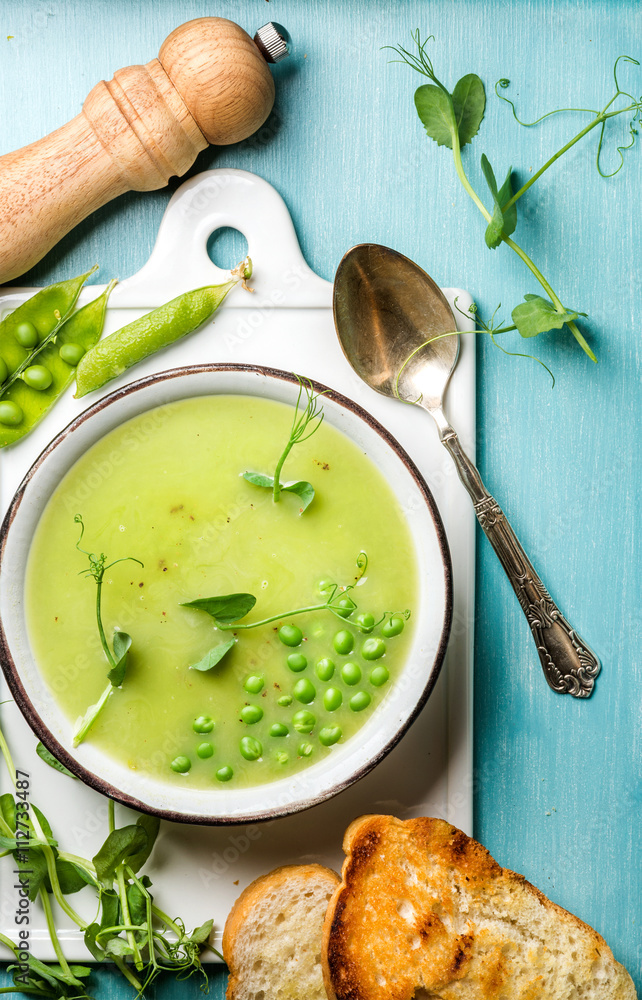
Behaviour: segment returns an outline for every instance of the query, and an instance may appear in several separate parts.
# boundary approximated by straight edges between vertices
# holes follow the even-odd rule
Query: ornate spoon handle
[[[601,669],[600,661],[590,648],[585,644],[556,606],[528,558],[501,508],[485,487],[477,469],[465,453],[453,428],[436,417],[442,442],[453,458],[459,476],[473,501],[478,521],[500,559],[530,626],[547,682],[555,692],[568,693],[577,698],[588,698],[593,691],[595,680]]]

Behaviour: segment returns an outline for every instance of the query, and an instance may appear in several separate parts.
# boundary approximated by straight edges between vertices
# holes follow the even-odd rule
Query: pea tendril
[[[304,513],[314,499],[315,491],[311,483],[304,481],[282,483],[280,477],[283,466],[293,447],[307,440],[319,429],[324,418],[323,408],[319,403],[319,398],[326,393],[314,393],[312,383],[296,375],[299,386],[299,390],[288,440],[276,464],[274,476],[269,476],[249,471],[243,472],[243,478],[251,484],[272,490],[273,502],[279,502],[281,492],[289,492],[298,496],[301,504],[299,513]],[[305,393],[306,405],[300,413],[302,398]]]
[[[60,851],[47,820],[34,804],[22,807],[18,817],[18,801],[27,801],[16,771],[4,736],[0,729],[0,744],[15,794],[2,795],[0,802],[0,828],[8,848],[4,853],[18,872],[22,874],[31,899],[40,898],[57,964],[42,963],[1,932],[0,942],[16,959],[7,969],[13,974],[13,986],[0,992],[73,1000],[90,1000],[88,979],[93,971],[90,967],[72,964],[67,960],[56,927],[54,907],[60,907],[82,933],[89,953],[98,962],[112,962],[141,999],[160,971],[172,971],[180,981],[198,972],[206,979],[199,954],[208,943],[214,921],[208,920],[190,933],[179,918],[172,918],[156,904],[150,891],[151,879],[140,872],[150,855],[157,837],[160,823],[156,817],[141,814],[135,822],[120,828],[116,826],[114,802],[108,801],[108,836],[93,859],[87,860]],[[66,896],[81,890],[95,892],[99,910],[93,922],[88,923],[69,905]]]
[[[495,85],[495,95],[511,107],[513,117],[520,125],[531,128],[554,115],[562,113],[592,114],[592,119],[541,166],[518,191],[512,193],[512,167],[508,171],[502,186],[498,185],[494,172],[487,158],[482,156],[482,170],[493,200],[492,210],[487,209],[470,182],[463,165],[461,149],[476,136],[484,116],[486,99],[482,81],[476,74],[468,74],[459,81],[451,93],[437,77],[426,48],[433,35],[422,41],[418,29],[412,36],[417,52],[410,52],[402,46],[386,46],[401,57],[391,61],[405,64],[429,79],[432,84],[420,86],[414,95],[417,112],[429,137],[452,150],[455,168],[460,181],[487,223],[485,238],[488,248],[495,249],[503,242],[520,258],[543,289],[547,297],[530,294],[512,312],[513,325],[502,328],[493,327],[494,314],[488,325],[477,320],[478,329],[490,335],[493,342],[508,354],[520,354],[507,350],[495,340],[496,335],[515,329],[525,338],[567,327],[585,352],[594,361],[598,360],[575,321],[585,314],[563,305],[560,298],[531,258],[511,237],[517,225],[516,205],[521,198],[552,165],[595,128],[600,129],[595,163],[601,177],[614,177],[624,165],[624,153],[634,145],[642,118],[642,98],[637,98],[622,88],[618,79],[619,62],[639,65],[638,61],[627,55],[618,56],[613,69],[615,92],[600,111],[587,108],[562,108],[549,112],[530,122],[524,121],[518,116],[514,102],[499,92],[508,88],[510,82],[503,77]],[[604,140],[607,121],[620,115],[629,115],[629,143],[616,147],[620,162],[608,173],[602,166]],[[623,98],[626,106],[614,107],[615,103]]]
[[[80,525],[80,534],[76,544],[77,550],[88,557],[89,567],[80,571],[79,575],[93,578],[96,584],[96,615],[97,627],[102,648],[110,667],[108,674],[109,682],[94,705],[89,706],[85,715],[78,720],[74,734],[74,746],[78,746],[84,739],[110,698],[114,689],[122,685],[126,671],[129,652],[132,644],[131,637],[125,632],[118,629],[114,631],[111,649],[106,637],[102,616],[102,590],[104,574],[115,565],[129,560],[143,567],[143,563],[139,559],[130,556],[120,558],[108,563],[104,553],[96,554],[81,547],[85,529],[82,515],[76,514],[73,521]]]
[[[320,394],[314,394],[311,383],[306,384],[299,377],[299,390],[289,439],[277,463],[274,475],[273,498],[274,502],[278,502],[281,489],[280,474],[284,463],[294,445],[309,439],[319,428],[324,418],[322,407],[318,403]],[[303,392],[306,396],[306,406],[299,417],[299,409]]]
[[[304,614],[327,611],[343,622],[349,621],[359,632],[368,633],[390,615],[398,616],[407,621],[411,613],[409,608],[402,612],[385,612],[379,620],[365,624],[352,617],[359,607],[351,594],[364,578],[368,567],[368,557],[365,551],[360,551],[356,561],[356,573],[353,583],[342,586],[335,583],[328,583],[321,592],[326,600],[315,604],[289,610],[252,622],[240,622],[253,608],[256,602],[254,595],[243,593],[205,598],[183,603],[182,607],[205,611],[213,619],[217,629],[223,631],[233,631],[253,629]],[[195,668],[204,671],[219,663],[234,646],[234,640],[211,649]]]

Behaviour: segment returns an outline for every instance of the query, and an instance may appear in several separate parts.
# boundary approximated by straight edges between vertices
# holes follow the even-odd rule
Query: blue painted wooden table
[[[629,153],[624,171],[605,181],[594,171],[595,140],[579,145],[524,198],[518,235],[565,301],[590,314],[582,326],[600,361],[595,366],[568,335],[548,334],[529,344],[558,377],[553,391],[545,371],[530,360],[506,357],[483,337],[478,338],[478,455],[481,471],[565,612],[602,658],[604,671],[589,702],[554,695],[546,687],[523,615],[486,539],[479,537],[475,639],[476,835],[502,864],[523,873],[549,896],[599,929],[642,988],[641,725],[642,657],[638,495],[642,422],[640,399],[640,148]],[[292,212],[305,256],[317,272],[330,279],[344,250],[360,240],[388,243],[417,260],[442,284],[468,287],[487,318],[500,301],[505,315],[535,283],[507,248],[485,250],[482,219],[457,183],[449,153],[427,140],[415,115],[412,96],[420,79],[401,66],[389,65],[382,44],[408,43],[414,27],[437,36],[431,48],[438,76],[451,85],[465,72],[479,72],[489,92],[486,120],[465,158],[475,179],[482,150],[504,172],[511,163],[521,183],[580,127],[578,116],[561,115],[532,130],[521,129],[491,91],[498,77],[509,77],[522,114],[529,119],[560,105],[601,107],[611,94],[611,68],[620,52],[642,58],[642,8],[633,0],[520,0],[340,1],[321,5],[311,0],[237,0],[165,2],[153,0],[4,0],[0,14],[1,153],[39,138],[77,113],[92,84],[121,66],[150,59],[173,26],[192,17],[217,14],[235,19],[251,32],[270,17],[286,24],[295,40],[295,57],[277,69],[277,104],[260,135],[235,146],[202,152],[192,172],[227,164],[260,173],[281,192]],[[77,228],[22,283],[37,285],[78,273],[96,259],[101,263],[100,281],[133,273],[147,260],[169,191],[126,195]],[[93,994],[106,1000],[129,996],[129,990],[106,971],[96,975]],[[152,993],[159,999],[198,996],[198,984],[162,981]],[[625,73],[634,94],[642,92],[642,72],[631,66]],[[223,969],[211,971],[212,996],[224,994]],[[503,342],[510,351],[522,348],[512,333]]]

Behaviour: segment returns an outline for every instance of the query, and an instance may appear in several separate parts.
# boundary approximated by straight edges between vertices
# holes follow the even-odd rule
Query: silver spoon
[[[546,679],[551,689],[580,698],[589,698],[601,666],[598,659],[560,612],[531,564],[499,505],[486,489],[477,470],[464,451],[443,410],[443,397],[459,354],[459,337],[451,308],[435,282],[412,261],[392,249],[372,244],[361,244],[348,251],[338,266],[334,286],[334,319],[341,346],[352,367],[367,384],[384,395],[421,406],[430,413],[437,425],[440,439],[452,457],[459,476],[473,502],[478,521],[500,559],[531,628]]]

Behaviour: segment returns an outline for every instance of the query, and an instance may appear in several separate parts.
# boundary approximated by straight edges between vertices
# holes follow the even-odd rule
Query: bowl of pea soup
[[[243,365],[206,365],[176,369],[140,380],[101,399],[61,432],[34,464],[15,495],[2,527],[0,577],[0,643],[5,673],[14,698],[37,736],[60,762],[90,786],[129,806],[180,821],[217,824],[254,821],[293,813],[327,799],[364,775],[396,745],[426,702],[441,668],[453,610],[450,564],[443,526],[429,489],[408,455],[379,423],[354,402],[336,392],[283,371]]]

